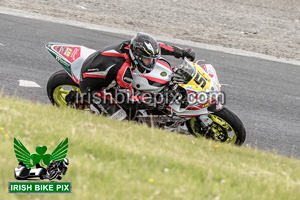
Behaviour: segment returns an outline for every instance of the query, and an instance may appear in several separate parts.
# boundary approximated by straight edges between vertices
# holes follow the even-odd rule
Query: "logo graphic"
[[[70,68],[71,66],[69,63],[59,56],[56,55],[55,59],[56,57],[56,59],[63,67]]]
[[[69,162],[68,158],[66,158],[68,150],[68,138],[62,140],[58,146],[53,150],[51,154],[46,154],[47,150],[47,146],[37,146],[35,149],[36,153],[32,154],[29,151],[22,143],[19,139],[14,138],[14,149],[15,155],[19,163],[17,168],[15,168],[14,173],[16,180],[41,179],[39,180],[49,179],[50,181],[55,179],[62,180],[62,175],[66,174],[68,168]],[[28,182],[9,182],[9,193],[71,193],[71,182],[35,182],[32,181]]]
[[[167,72],[164,71],[159,74],[163,77],[166,77],[167,76]]]

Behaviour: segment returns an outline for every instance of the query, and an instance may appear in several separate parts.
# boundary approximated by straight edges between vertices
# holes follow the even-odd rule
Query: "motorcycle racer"
[[[157,42],[155,38],[148,34],[144,33],[137,33],[131,40],[125,41],[119,44],[109,46],[90,55],[84,62],[81,70],[81,74],[79,86],[82,93],[85,94],[91,93],[96,96],[105,101],[96,102],[96,101],[90,103],[91,110],[98,114],[102,113],[109,115],[113,118],[121,121],[127,117],[126,113],[111,94],[109,89],[115,89],[119,92],[127,94],[131,100],[138,99],[140,98],[133,95],[133,90],[132,85],[133,79],[132,70],[136,68],[142,73],[148,73],[152,71],[156,63],[160,58],[161,55],[172,55],[177,58],[181,58],[188,57],[192,62],[195,58],[195,54],[191,48],[183,49],[175,46],[171,46]]]

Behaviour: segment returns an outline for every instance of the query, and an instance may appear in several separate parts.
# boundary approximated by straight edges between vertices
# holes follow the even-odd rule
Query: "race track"
[[[216,68],[220,81],[223,85],[223,89],[226,93],[226,107],[238,115],[245,125],[247,132],[246,144],[260,149],[278,153],[286,156],[300,158],[300,122],[300,92],[298,85],[300,82],[300,66],[293,65],[265,60],[258,58],[240,56],[214,51],[197,48],[193,48],[196,53],[198,59],[202,59],[211,64]],[[46,93],[46,86],[48,78],[55,72],[61,69],[58,63],[44,47],[47,42],[58,42],[82,45],[92,48],[97,49],[114,43],[118,43],[124,40],[129,40],[128,36],[75,27],[61,24],[13,16],[4,14],[0,14],[0,22],[1,26],[0,37],[0,87],[5,95],[14,96],[44,103],[49,103]],[[178,64],[182,61],[172,57],[165,57],[173,64]],[[38,85],[20,86],[20,83],[24,84],[24,81],[32,81]]]

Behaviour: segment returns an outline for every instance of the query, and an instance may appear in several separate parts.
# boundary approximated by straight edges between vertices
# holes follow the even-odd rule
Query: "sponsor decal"
[[[55,49],[54,50],[68,61],[71,63],[72,63],[80,57],[81,51],[81,47],[62,46],[55,46],[51,49]]]
[[[78,48],[74,48],[73,50],[73,54],[72,52],[71,57],[73,60],[74,61],[78,58],[80,57],[80,49]]]
[[[73,50],[69,48],[66,48],[64,55],[67,57],[69,57]]]
[[[69,63],[59,56],[56,55],[56,59],[59,63],[65,67],[70,68],[71,65]]]
[[[167,72],[164,71],[159,74],[163,77],[166,77],[167,76]]]

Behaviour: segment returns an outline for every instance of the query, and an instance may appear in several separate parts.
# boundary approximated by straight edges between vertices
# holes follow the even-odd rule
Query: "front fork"
[[[213,121],[208,115],[202,115],[200,116],[195,118],[197,122],[195,125],[195,131],[194,135],[195,135],[195,133],[197,138],[200,134],[200,132],[202,136],[206,138],[210,138],[211,136],[211,128]]]

